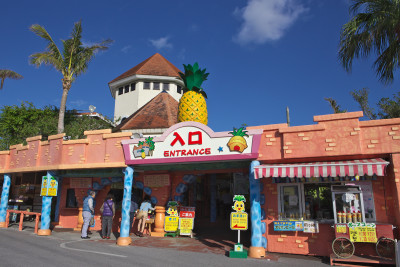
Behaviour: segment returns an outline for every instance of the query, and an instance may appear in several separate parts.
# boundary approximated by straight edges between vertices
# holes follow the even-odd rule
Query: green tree
[[[0,90],[3,89],[4,82],[6,78],[18,80],[23,78],[23,76],[11,70],[5,69],[0,69]]]
[[[11,144],[12,145],[26,143],[26,138],[34,136],[42,135],[42,140],[46,140],[49,135],[57,134],[57,128],[59,109],[53,106],[47,106],[41,109],[37,108],[31,103],[27,102],[23,102],[20,107],[16,105],[10,106],[3,106],[0,110],[0,150],[7,150]],[[67,136],[71,136],[71,139],[77,139],[84,138],[84,131],[89,130],[94,130],[111,128],[111,122],[88,116],[78,116],[75,110],[67,110],[65,116],[66,125],[65,126]]]
[[[362,88],[364,89],[356,90],[355,90],[351,92],[350,93],[355,101],[358,102],[359,105],[365,116],[367,116],[370,120],[374,120],[378,117],[377,116],[374,112],[374,108],[370,108],[368,100],[369,94],[369,89],[367,88]]]
[[[343,26],[340,38],[339,55],[339,59],[344,68],[350,72],[354,58],[367,58],[371,53],[378,55],[373,65],[380,80],[386,84],[393,82],[394,75],[393,73],[400,65],[399,57],[400,51],[400,0],[352,0],[353,4],[350,7],[350,12],[353,16],[350,21]]]
[[[62,74],[62,90],[63,90],[59,112],[57,131],[59,133],[64,132],[64,121],[67,97],[72,84],[76,78],[87,70],[89,62],[93,59],[96,53],[101,50],[106,50],[112,41],[108,39],[100,43],[89,46],[84,46],[82,43],[82,30],[81,21],[75,23],[70,38],[62,41],[63,47],[61,52],[50,35],[43,26],[36,24],[31,26],[30,30],[37,35],[47,41],[46,51],[33,54],[30,57],[30,63],[38,67],[43,64],[52,66]]]
[[[399,93],[393,95],[393,99],[386,98],[382,98],[378,103],[379,110],[378,115],[379,117],[383,119],[396,118],[400,118],[400,92],[397,92]]]
[[[338,113],[345,113],[348,111],[346,110],[342,110],[340,106],[337,104],[336,100],[335,100],[331,98],[324,98],[324,100],[326,100],[330,105],[332,109],[335,114]]]
[[[379,119],[400,118],[400,92],[393,95],[393,98],[381,98],[377,105],[378,107],[378,113],[375,113],[374,109],[370,107],[368,100],[369,94],[369,88],[364,88],[360,90],[354,90],[350,93],[355,101],[358,103],[365,116],[366,116],[371,120]],[[341,113],[339,112],[335,112],[335,105],[339,111],[340,109],[335,100],[331,98],[325,98],[325,100],[329,101],[334,112],[335,113]]]

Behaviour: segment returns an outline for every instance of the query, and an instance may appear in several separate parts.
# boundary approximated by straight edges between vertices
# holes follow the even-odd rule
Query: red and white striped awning
[[[288,164],[280,164],[262,165],[255,167],[255,179],[272,177],[276,178],[280,177],[299,178],[303,177],[307,178],[316,177],[338,177],[353,176],[357,175],[362,176],[366,175],[370,176],[375,175],[384,177],[386,166],[390,163],[382,159],[378,158],[376,159],[368,159],[347,161],[329,162],[316,162],[310,163]]]

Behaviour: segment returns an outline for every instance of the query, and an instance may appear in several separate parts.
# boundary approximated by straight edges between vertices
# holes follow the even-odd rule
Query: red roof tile
[[[136,74],[143,75],[164,76],[179,77],[180,70],[176,67],[170,62],[158,53],[157,53],[152,56],[134,67],[112,80],[109,84],[122,79]]]
[[[113,131],[129,130],[134,129],[143,129],[164,128],[168,128],[177,123],[178,123],[178,107],[179,103],[167,92],[163,91],[138,110],[116,127]]]

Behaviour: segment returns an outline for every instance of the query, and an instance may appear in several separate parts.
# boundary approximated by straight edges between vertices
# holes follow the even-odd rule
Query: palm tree
[[[6,78],[15,79],[15,80],[22,79],[23,77],[23,76],[13,71],[5,69],[0,69],[0,81],[1,79],[0,86],[0,91],[3,88],[4,82]]]
[[[101,50],[106,50],[112,41],[108,39],[100,43],[89,46],[84,46],[81,41],[82,33],[81,21],[77,21],[74,25],[70,38],[62,41],[63,49],[61,52],[49,34],[43,26],[36,24],[31,26],[30,30],[37,35],[47,41],[46,51],[33,54],[30,57],[30,63],[38,67],[43,64],[52,66],[62,74],[62,90],[63,90],[59,112],[58,127],[58,133],[62,133],[64,130],[64,120],[67,97],[72,84],[76,78],[87,70],[89,62],[93,59],[96,53]]]
[[[346,70],[350,72],[354,58],[366,58],[372,53],[378,56],[373,65],[376,70],[379,80],[387,84],[393,82],[393,73],[400,65],[399,57],[400,51],[400,0],[352,0],[353,2],[349,9],[353,16],[351,20],[343,26],[340,39],[339,56],[341,63]]]

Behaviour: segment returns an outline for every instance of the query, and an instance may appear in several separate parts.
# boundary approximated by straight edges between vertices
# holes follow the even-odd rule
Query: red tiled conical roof
[[[170,127],[178,122],[178,107],[179,103],[167,92],[163,91],[134,113],[114,129],[114,131],[137,129],[169,128]]]
[[[142,62],[124,73],[112,80],[109,84],[127,77],[137,74],[142,75],[165,76],[175,77],[179,77],[180,70],[171,63],[160,54],[157,53]]]

